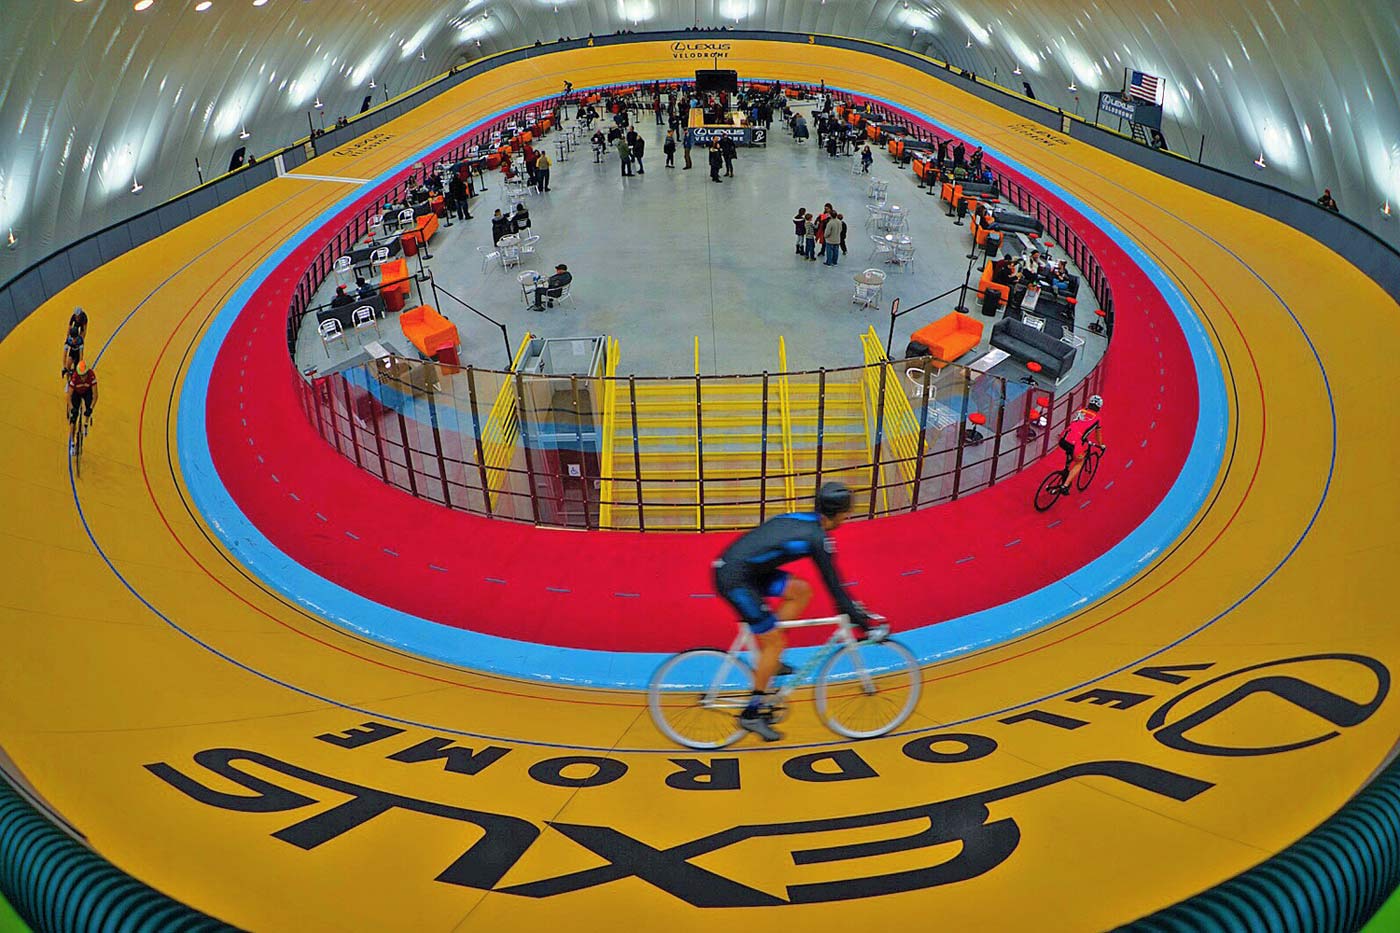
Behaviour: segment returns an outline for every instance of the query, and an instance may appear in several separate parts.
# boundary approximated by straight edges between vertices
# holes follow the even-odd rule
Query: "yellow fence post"
[[[614,337],[608,340],[605,349],[605,365],[603,391],[603,418],[600,441],[600,481],[599,528],[610,529],[613,520],[614,474],[614,436],[616,429],[616,373],[619,357],[619,341]]]
[[[507,378],[503,382],[492,405],[482,429],[488,487],[483,493],[490,498],[492,512],[499,506],[499,492],[504,480],[509,474],[507,468],[514,457],[519,431],[519,415],[516,397],[511,379]],[[514,373],[519,365],[534,335],[527,331],[511,363],[509,372]]]
[[[783,467],[785,476],[785,490],[789,505],[789,511],[796,511],[796,483],[792,436],[792,419],[787,357],[784,337],[780,335],[778,341],[779,367],[780,373],[778,380]]]
[[[866,363],[865,382],[872,402],[877,401],[879,368],[882,364],[887,370],[884,416],[884,439],[898,461],[900,472],[909,488],[909,494],[912,501],[919,422],[899,380],[899,374],[886,355],[873,326],[861,338]],[[888,494],[884,508],[888,509]]]

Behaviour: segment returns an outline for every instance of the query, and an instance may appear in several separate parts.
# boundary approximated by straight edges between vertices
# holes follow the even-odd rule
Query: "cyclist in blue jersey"
[[[778,622],[798,619],[812,597],[812,586],[780,569],[785,565],[806,557],[814,561],[837,606],[862,632],[869,629],[867,612],[847,594],[833,564],[834,544],[827,533],[842,524],[853,508],[851,492],[842,482],[823,483],[815,498],[815,511],[782,515],[769,520],[731,543],[714,563],[716,591],[733,606],[758,641],[759,651],[751,700],[739,718],[740,726],[769,742],[781,739],[764,708],[764,698],[774,674],[792,672],[780,662],[787,640]],[[781,600],[776,615],[766,603],[768,597]]]

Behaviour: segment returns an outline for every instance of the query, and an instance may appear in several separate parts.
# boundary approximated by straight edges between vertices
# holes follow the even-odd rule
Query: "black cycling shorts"
[[[91,417],[94,402],[91,390],[82,392],[75,392],[70,395],[69,409],[68,416],[70,424],[75,423],[81,406],[85,408],[86,415]]]
[[[785,571],[778,570],[762,578],[755,578],[736,571],[729,565],[723,564],[716,567],[714,575],[716,590],[736,611],[742,620],[756,636],[775,629],[777,621],[765,599],[781,597],[790,575]]]

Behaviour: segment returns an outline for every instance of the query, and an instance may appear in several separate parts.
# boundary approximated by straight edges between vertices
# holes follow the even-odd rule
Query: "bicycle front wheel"
[[[1034,497],[1034,505],[1037,511],[1044,512],[1054,505],[1060,494],[1058,490],[1064,479],[1065,475],[1063,471],[1056,470],[1046,477],[1038,487]]]
[[[663,663],[653,676],[648,692],[649,709],[656,727],[672,741],[693,749],[718,749],[733,743],[744,734],[736,719],[749,702],[754,682],[753,669],[742,659],[717,649],[707,648],[687,651],[673,656]]]
[[[1076,483],[1077,489],[1082,492],[1087,490],[1095,475],[1101,455],[1097,448],[1091,448],[1087,453]]]
[[[816,706],[819,715],[834,732],[847,737],[860,739],[880,736],[899,726],[911,715],[920,695],[921,679],[917,662],[911,651],[898,642],[887,639],[881,642],[865,641],[843,646],[826,659],[817,675]]]

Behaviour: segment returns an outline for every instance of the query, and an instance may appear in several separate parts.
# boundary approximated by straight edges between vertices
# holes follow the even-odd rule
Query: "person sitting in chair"
[[[337,285],[335,294],[330,303],[332,307],[338,307],[353,304],[356,299],[347,293],[347,286],[343,285]]]
[[[510,216],[510,222],[515,233],[523,233],[531,227],[531,221],[528,211],[522,203],[517,203],[515,211]]]
[[[544,312],[544,301],[548,297],[548,307],[554,307],[554,299],[561,296],[565,288],[571,284],[572,275],[568,270],[567,265],[560,263],[555,268],[555,273],[549,277],[545,284],[536,287],[534,298],[535,302],[531,310]]]

